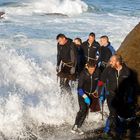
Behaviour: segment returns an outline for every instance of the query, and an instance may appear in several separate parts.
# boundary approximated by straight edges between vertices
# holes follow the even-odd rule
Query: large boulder
[[[126,37],[122,43],[120,47],[117,52],[119,54],[123,57],[123,59],[129,67],[133,70],[134,74],[135,84],[137,88],[137,93],[140,94],[140,22]],[[140,105],[140,100],[139,103]]]

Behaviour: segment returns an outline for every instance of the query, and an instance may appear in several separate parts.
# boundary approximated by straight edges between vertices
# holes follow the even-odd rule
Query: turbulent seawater
[[[73,139],[69,131],[74,122],[75,116],[78,109],[76,86],[73,87],[73,97],[66,95],[61,96],[55,70],[56,60],[56,42],[55,38],[58,33],[65,33],[69,38],[81,37],[84,41],[90,32],[96,32],[96,39],[99,40],[100,35],[108,35],[113,46],[117,49],[129,31],[139,22],[140,14],[140,0],[108,0],[108,2],[105,0],[87,0],[83,1],[79,0],[6,0],[0,0],[0,10],[5,12],[4,18],[0,20],[0,139],[25,139],[38,137],[38,139],[47,139],[51,140],[58,139]],[[89,115],[82,129],[93,130],[103,124],[100,113],[94,113]]]

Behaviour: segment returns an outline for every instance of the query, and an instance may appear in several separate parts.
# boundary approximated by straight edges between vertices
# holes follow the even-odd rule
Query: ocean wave
[[[5,10],[8,14],[21,15],[29,15],[35,13],[37,13],[42,14],[42,13],[46,14],[51,13],[67,15],[71,16],[74,15],[80,14],[88,10],[88,5],[84,2],[80,0],[49,0],[43,0],[37,1],[39,0],[33,0],[33,1],[26,3],[15,3],[11,2],[9,3],[5,3],[1,4],[2,8],[5,8]]]
[[[0,58],[1,56],[0,65],[0,119],[4,121],[0,121],[0,139],[5,137],[8,139],[18,139],[24,136],[38,134],[38,128],[43,123],[47,126],[51,126],[51,127],[55,126],[54,131],[59,128],[64,124],[68,124],[68,132],[73,124],[78,107],[77,99],[76,88],[72,89],[73,93],[72,95],[66,93],[62,96],[60,93],[60,89],[56,79],[56,75],[53,63],[48,60],[40,64],[36,63],[33,59],[27,57],[23,54],[19,54],[16,49],[12,48],[13,44],[12,42],[16,43],[20,46],[18,47],[23,49],[22,43],[29,39],[24,36],[19,35],[14,37],[13,40],[6,40],[3,42],[7,42],[7,45],[0,45]],[[34,44],[32,48],[34,50],[40,50],[40,46],[35,47],[35,43],[37,45],[37,41],[30,40],[30,49],[32,44]],[[54,45],[54,40],[42,41],[45,46],[51,45],[52,49]],[[100,114],[93,114],[89,116],[88,121],[92,123],[93,116],[96,121]],[[52,53],[48,48],[44,47],[48,50],[48,54]],[[50,132],[51,128],[47,128],[50,130],[45,131],[45,133]],[[100,123],[100,120],[93,123],[96,124]],[[23,38],[19,40],[19,37]],[[40,44],[42,43],[38,42]]]

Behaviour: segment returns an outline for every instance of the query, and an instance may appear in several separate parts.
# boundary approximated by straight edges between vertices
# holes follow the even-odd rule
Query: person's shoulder
[[[100,45],[98,41],[97,43],[96,39],[93,44],[94,45],[98,47],[100,47]]]
[[[104,69],[103,73],[108,73],[109,74],[115,72],[115,71],[114,67],[113,69],[110,65],[108,66]]]
[[[123,71],[125,74],[130,75],[131,73],[131,69],[124,63],[122,64],[123,70]]]
[[[95,40],[94,43],[98,45],[99,45],[99,42]]]
[[[116,52],[114,48],[111,44],[110,42],[109,45],[106,47],[111,51],[112,55],[116,53],[114,52]]]
[[[79,78],[83,78],[86,74],[87,76],[87,69],[85,67],[81,72]]]
[[[88,41],[84,41],[82,44],[82,46],[84,46],[88,44]]]
[[[75,45],[72,39],[71,38],[67,38],[68,42],[67,40],[67,46],[70,46],[71,48],[75,48]]]
[[[115,70],[109,65],[104,69],[107,70]]]
[[[101,73],[99,68],[97,67],[95,71],[95,76],[99,77]]]
[[[105,46],[107,47],[104,47],[104,50],[112,55],[114,54],[113,48],[112,50],[109,46]]]
[[[71,38],[67,38],[67,44],[69,44],[73,43],[73,40]]]

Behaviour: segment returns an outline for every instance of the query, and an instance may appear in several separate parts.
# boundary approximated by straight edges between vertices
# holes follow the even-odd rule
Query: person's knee
[[[88,112],[88,108],[86,106],[82,106],[82,108],[81,106],[79,112],[83,113],[81,114],[86,114]]]

